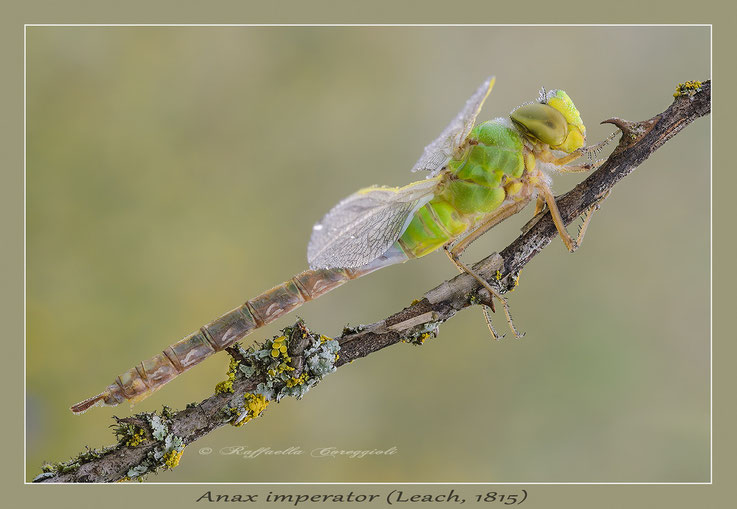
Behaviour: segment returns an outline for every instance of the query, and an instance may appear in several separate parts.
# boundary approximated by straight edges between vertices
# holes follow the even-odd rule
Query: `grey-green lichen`
[[[281,334],[265,341],[262,345],[253,345],[246,350],[239,345],[234,345],[238,357],[237,366],[238,374],[245,378],[256,378],[261,380],[253,391],[246,393],[242,401],[233,404],[232,400],[224,410],[225,419],[234,425],[239,426],[261,415],[271,401],[279,402],[283,397],[289,396],[300,399],[326,375],[336,370],[335,363],[339,357],[338,352],[340,348],[338,341],[309,331],[300,319],[294,326],[283,329]],[[305,343],[303,351],[299,355],[299,359],[293,359],[289,354],[295,341]]]
[[[141,444],[146,438],[146,433],[144,429],[131,422],[120,420],[114,428],[114,433],[116,436],[119,444],[129,447],[135,447]]]
[[[154,447],[139,464],[129,469],[126,473],[124,480],[141,480],[143,476],[156,472],[160,469],[174,469],[178,464],[185,447],[183,439],[170,431],[171,418],[174,416],[168,407],[164,407],[160,415],[156,413],[149,413],[139,414],[147,423],[150,429],[151,437],[156,443]]]
[[[169,420],[173,418],[174,414],[174,413],[170,407],[166,405],[163,405],[161,413],[162,417],[169,419]]]
[[[45,463],[42,467],[42,472],[46,473],[61,474],[71,472],[79,468],[81,464],[80,463],[77,458],[75,458],[65,462],[49,463]]]
[[[348,325],[344,326],[342,333],[343,337],[344,336],[361,332],[365,329],[365,326],[361,324],[352,327]],[[413,300],[413,304],[415,303]]]
[[[426,323],[419,327],[415,328],[412,332],[401,339],[402,343],[409,343],[420,346],[428,339],[432,337],[438,337],[440,321],[432,321]]]
[[[45,463],[41,466],[42,473],[34,478],[32,482],[38,482],[48,478],[55,477],[56,475],[68,473],[76,470],[82,465],[95,459],[98,459],[109,452],[116,449],[119,445],[115,445],[98,449],[92,449],[87,446],[85,451],[79,454],[75,457],[65,462]]]

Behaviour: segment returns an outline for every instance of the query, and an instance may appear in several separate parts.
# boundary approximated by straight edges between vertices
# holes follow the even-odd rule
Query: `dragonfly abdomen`
[[[230,311],[135,367],[122,374],[101,393],[71,407],[73,413],[81,413],[98,404],[113,406],[127,400],[133,402],[142,400],[183,372],[198,364],[211,355],[226,348],[258,328],[273,321],[305,303],[320,296],[350,280],[355,279],[387,265],[403,262],[408,258],[397,248],[392,248],[384,255],[367,266],[355,269],[330,268],[305,271],[248,301],[241,306]]]

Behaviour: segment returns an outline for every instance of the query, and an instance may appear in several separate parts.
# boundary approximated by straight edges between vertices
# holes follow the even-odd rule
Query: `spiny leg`
[[[564,225],[550,188],[545,183],[540,183],[537,187],[543,196],[538,196],[535,212],[532,219],[521,229],[525,233],[536,224],[538,215],[543,212],[543,204],[547,204],[554,222],[567,249],[571,252],[575,251],[581,244],[593,212],[599,208],[600,204],[606,197],[608,193],[601,198],[584,212],[584,220],[575,241],[569,235]],[[578,149],[567,156],[549,161],[560,167],[556,169],[563,173],[581,173],[590,171],[602,165],[606,161],[602,159],[593,162],[575,165],[566,163],[586,155],[590,156],[596,154],[616,136],[616,131],[598,144]]]
[[[555,225],[561,237],[569,252],[574,252],[581,244],[594,212],[599,209],[602,201],[608,196],[610,191],[607,192],[593,204],[584,211],[583,216],[583,222],[579,229],[577,237],[575,241],[571,238],[566,229],[551,190],[546,184],[541,183],[536,186],[543,195],[550,211]]]
[[[577,236],[576,243],[579,247],[583,240],[585,234],[594,212],[600,209],[601,204],[610,194],[611,190],[609,190],[593,204],[584,211],[583,221],[579,229],[578,235]]]
[[[533,216],[521,229],[522,233],[526,233],[538,222],[545,210],[546,198],[542,196],[538,195]],[[600,160],[595,162],[582,165],[567,165],[559,168],[559,171],[566,173],[574,173],[587,172],[601,165],[605,160]],[[589,221],[590,217],[585,216],[585,222]],[[576,246],[580,245],[579,239],[576,240]],[[579,238],[583,237],[579,230]],[[538,186],[539,189],[542,186]],[[556,222],[556,228],[558,225]]]
[[[616,136],[617,132],[616,131],[597,144],[580,148],[563,157],[551,160],[551,162],[557,165],[562,166],[574,160],[586,155],[591,156],[595,155],[600,151]],[[583,169],[581,171],[589,171]]]
[[[570,236],[567,231],[554,197],[550,188],[547,184],[540,182],[536,186],[538,190],[542,194],[549,209],[554,223],[560,235],[562,240],[569,252],[573,252],[578,248],[578,244]]]
[[[487,323],[487,325],[492,333],[492,335],[496,340],[504,336],[499,336],[491,323],[488,313],[486,311],[487,308],[490,308],[492,312],[495,312],[495,308],[493,298],[490,298],[488,304],[482,304],[482,309],[484,313]],[[459,271],[459,272],[464,273],[465,271],[456,261],[451,253],[451,249],[447,245],[443,247],[444,251],[450,260]]]
[[[497,340],[504,337],[504,335],[500,336],[495,329],[492,323],[491,317],[489,313],[489,306],[482,305],[481,309],[485,319],[486,324],[493,338]],[[493,307],[492,310],[493,312]],[[493,305],[493,301],[492,302]]]
[[[481,307],[487,327],[491,334],[494,339],[497,340],[504,337],[504,335],[500,336],[494,327],[488,310],[491,309],[492,312],[495,312],[493,298],[489,298],[489,305],[481,304]],[[456,264],[447,248],[444,248],[444,250],[450,259],[461,273],[464,273],[463,269]]]
[[[603,159],[591,163],[587,163],[578,165],[571,165],[571,164],[560,166],[562,167],[555,169],[562,173],[585,173],[597,168],[602,165],[606,161]]]
[[[604,158],[590,163],[575,165],[565,163],[571,160],[581,157],[583,154],[577,151],[568,156],[558,159],[554,159],[550,162],[560,166],[556,170],[562,173],[585,173],[597,168],[605,162]],[[546,198],[538,195],[532,219],[522,228],[522,232],[525,233],[534,226],[539,219],[538,215],[544,212],[546,202]],[[599,150],[614,137],[614,134],[609,137],[599,144],[579,150],[589,149],[594,152]]]
[[[460,272],[466,272],[456,261],[457,257],[474,241],[498,223],[520,211],[527,205],[530,199],[524,199],[501,207],[495,211],[465,237],[451,246],[450,249],[446,246],[445,251],[449,258]],[[495,312],[493,297],[490,297],[489,304],[482,304],[482,310],[488,328],[494,338],[497,339],[504,336],[499,336],[494,327],[487,309],[490,308],[492,312]],[[505,314],[511,321],[511,316],[505,307]],[[512,324],[511,327],[517,337],[516,330]]]
[[[575,251],[580,245],[594,211],[598,209],[601,201],[607,197],[608,193],[601,198],[591,207],[584,212],[584,220],[577,237],[576,242],[571,238],[564,225],[550,188],[545,183],[539,183],[536,187],[543,196],[538,196],[534,216],[522,229],[523,234],[528,231],[539,221],[539,216],[544,210],[544,205],[547,204],[556,227],[567,249],[571,252]],[[566,156],[556,159],[548,159],[546,160],[560,167],[556,170],[565,173],[583,173],[599,167],[604,163],[604,159],[599,160],[589,163],[574,165],[568,163],[585,155],[595,155],[617,135],[616,131],[598,144],[578,149]]]
[[[485,280],[468,266],[463,263],[453,251],[444,245],[444,249],[453,263],[461,270],[469,274],[477,280],[490,294],[490,299],[497,298],[502,303],[507,321],[510,328],[516,338],[520,338],[524,336],[524,333],[520,334],[514,325],[509,307],[506,299]],[[497,335],[494,339],[499,339]],[[493,328],[489,329],[493,331]]]

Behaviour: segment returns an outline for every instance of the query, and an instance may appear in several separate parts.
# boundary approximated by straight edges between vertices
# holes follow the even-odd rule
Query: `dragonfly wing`
[[[308,262],[312,269],[337,267],[346,268],[356,268],[366,265],[386,252],[408,227],[414,213],[421,207],[433,198],[438,179],[431,179],[413,183],[401,188],[379,187],[371,187],[360,190],[340,202],[314,227],[308,247]]]
[[[461,146],[472,129],[478,114],[486,98],[489,94],[496,79],[492,76],[486,79],[467,101],[462,109],[435,140],[425,147],[422,155],[412,168],[412,172],[421,171],[429,171],[432,178],[449,162],[457,148]]]

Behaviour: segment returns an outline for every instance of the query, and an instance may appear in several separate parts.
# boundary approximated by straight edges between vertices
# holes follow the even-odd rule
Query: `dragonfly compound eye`
[[[510,115],[511,120],[524,134],[552,146],[557,146],[561,144],[566,140],[568,133],[568,124],[562,113],[547,104],[536,103],[521,106],[513,111]]]

